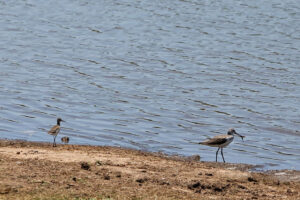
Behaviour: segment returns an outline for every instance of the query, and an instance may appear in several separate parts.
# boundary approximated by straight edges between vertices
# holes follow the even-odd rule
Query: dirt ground
[[[150,153],[134,150],[112,147],[69,145],[60,145],[54,148],[50,144],[19,141],[0,140],[0,199],[103,199],[108,200],[123,199],[134,200],[151,199],[155,200],[172,199],[262,199],[300,199],[300,171],[273,171],[265,173],[250,172],[251,166],[240,164],[228,164],[209,162],[199,162],[196,157],[185,158],[179,157],[170,157],[156,153]]]

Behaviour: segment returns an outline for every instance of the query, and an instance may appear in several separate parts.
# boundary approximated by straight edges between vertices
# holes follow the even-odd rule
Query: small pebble
[[[106,180],[110,180],[110,176],[107,174],[105,175],[104,176],[105,181]]]
[[[90,165],[86,162],[82,162],[81,165],[81,169],[88,170],[90,170]]]

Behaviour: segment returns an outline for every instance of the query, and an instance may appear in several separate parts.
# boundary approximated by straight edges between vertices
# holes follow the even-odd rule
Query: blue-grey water
[[[152,1],[140,0],[58,0],[40,1],[36,0],[8,1],[0,0],[0,138],[32,140],[52,142],[52,136],[47,134],[48,129],[56,123],[56,116],[66,120],[59,136],[69,136],[72,144],[109,145],[189,156],[198,153],[203,161],[214,161],[216,148],[199,145],[196,143],[219,134],[225,134],[229,128],[233,127],[241,134],[246,136],[244,143],[238,136],[224,151],[226,161],[235,163],[239,162],[260,165],[265,169],[300,169],[300,3],[294,0],[261,0],[230,0],[226,1],[212,0],[156,0]]]

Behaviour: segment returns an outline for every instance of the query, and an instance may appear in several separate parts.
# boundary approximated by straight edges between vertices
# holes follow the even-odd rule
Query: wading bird
[[[57,118],[57,125],[53,126],[48,132],[48,134],[53,135],[54,140],[53,145],[53,147],[56,147],[56,143],[55,141],[56,137],[60,131],[60,122],[66,122],[64,121],[60,118]]]
[[[217,163],[217,159],[218,153],[221,147],[221,153],[223,160],[224,164],[225,162],[225,160],[223,154],[223,148],[227,146],[233,141],[234,137],[234,135],[238,135],[239,136],[243,139],[245,136],[243,136],[239,134],[232,128],[228,130],[227,135],[226,134],[220,135],[218,135],[214,137],[203,142],[198,143],[204,145],[205,145],[213,147],[218,147],[218,149],[216,153],[216,161]]]

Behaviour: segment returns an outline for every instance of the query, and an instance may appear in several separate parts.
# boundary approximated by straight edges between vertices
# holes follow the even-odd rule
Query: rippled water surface
[[[105,0],[93,1],[71,0],[51,0],[47,1],[26,0],[22,1],[0,1],[0,138],[21,139],[36,141],[52,141],[52,137],[45,132],[56,123],[56,117],[61,117],[66,121],[59,136],[69,136],[72,144],[111,145],[153,151],[160,151],[170,154],[188,155],[200,154],[203,161],[214,161],[216,148],[201,146],[196,143],[216,135],[226,133],[228,128],[233,127],[240,133],[246,136],[244,143],[238,136],[224,151],[225,159],[229,162],[240,162],[261,165],[266,169],[300,169],[300,108],[299,104],[300,92],[300,3],[292,0],[257,1],[235,1],[169,0],[161,1],[131,0],[123,1]]]

